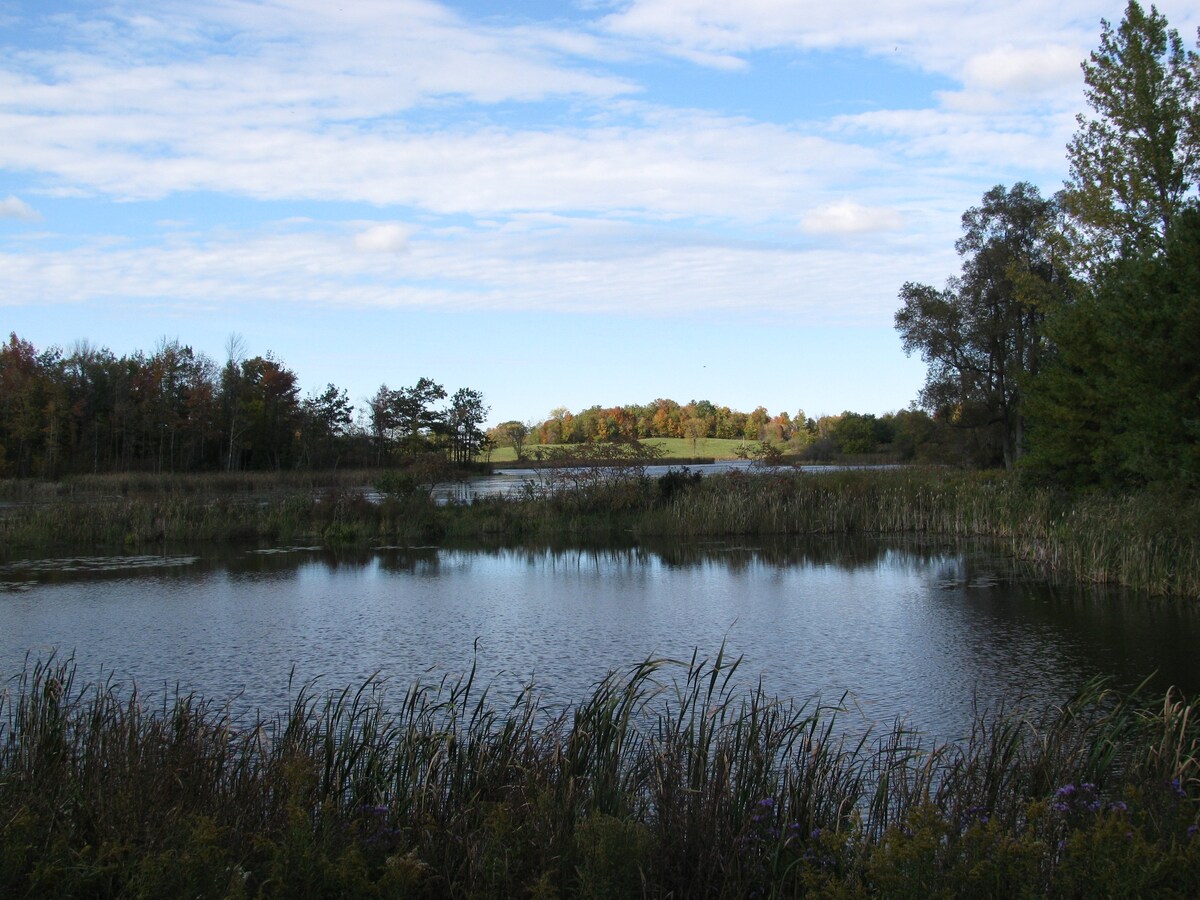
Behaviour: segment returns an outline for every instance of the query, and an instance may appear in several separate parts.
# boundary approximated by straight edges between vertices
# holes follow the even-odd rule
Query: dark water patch
[[[19,584],[31,584],[43,581],[56,581],[118,576],[133,572],[159,571],[191,566],[199,562],[200,557],[195,555],[139,555],[82,556],[36,559],[20,559],[0,564],[0,579],[15,578]]]

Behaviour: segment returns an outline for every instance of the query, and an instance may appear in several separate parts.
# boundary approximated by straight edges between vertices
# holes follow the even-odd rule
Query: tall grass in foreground
[[[498,706],[472,678],[415,686],[392,698],[381,678],[323,697],[301,689],[290,710],[248,726],[235,725],[215,703],[192,695],[154,700],[104,684],[78,685],[71,664],[35,663],[9,685],[0,713],[0,891],[9,897],[146,896],[626,897],[1144,895],[1200,895],[1200,727],[1197,706],[1170,694],[1158,706],[1090,684],[1066,705],[1037,713],[981,713],[961,745],[930,745],[905,725],[851,740],[837,725],[839,707],[778,701],[759,688],[735,688],[738,662],[719,655],[682,664],[652,659],[610,676],[565,712],[548,713],[530,691]]]

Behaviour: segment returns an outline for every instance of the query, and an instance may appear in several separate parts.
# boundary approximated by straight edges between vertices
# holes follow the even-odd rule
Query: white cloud
[[[977,54],[966,61],[961,76],[963,86],[961,90],[939,92],[937,96],[944,109],[984,115],[1010,114],[1014,112],[1052,116],[1075,112],[1083,106],[1083,83],[1080,61],[1086,54],[1077,48],[1061,45],[1022,48],[1006,45]]]
[[[1084,57],[1077,47],[1061,45],[1022,48],[1006,45],[973,56],[966,62],[963,73],[967,84],[992,90],[1024,94],[1035,94],[1061,90],[1064,86],[1076,90],[1082,79],[1079,61]]]
[[[803,226],[807,231],[815,233],[852,234],[897,230],[903,226],[903,217],[898,211],[884,207],[870,207],[851,201],[839,201],[816,209],[803,218]]]
[[[397,223],[386,223],[369,227],[357,234],[354,239],[357,248],[368,252],[397,253],[407,248],[411,227]]]
[[[634,92],[637,85],[620,76],[592,71],[576,54],[603,50],[601,42],[546,29],[489,27],[463,20],[445,8],[431,3],[367,0],[341,4],[303,0],[233,0],[208,4],[163,0],[151,12],[124,19],[117,8],[92,13],[105,19],[59,16],[58,49],[21,52],[6,62],[16,77],[7,86],[6,104],[19,109],[28,103],[67,111],[185,112],[191,114],[255,112],[303,120],[346,121],[386,115],[450,97],[483,103],[579,96],[609,98]],[[190,102],[182,111],[175,105],[182,96]]]
[[[1094,0],[1062,0],[1049,7],[1041,0],[1017,0],[1003,4],[982,0],[950,3],[945,0],[850,0],[837,4],[816,0],[633,0],[603,20],[605,27],[617,34],[658,44],[670,53],[744,54],[765,48],[848,49],[891,58],[928,70],[958,77],[968,59],[991,50],[998,36],[1027,36],[1033,47],[1049,42],[1075,48],[1077,62],[1096,37],[1101,17],[1120,13],[1111,3]]]
[[[781,0],[635,0],[601,21],[609,31],[479,24],[433,2],[371,0],[338,6],[316,0],[226,1],[217,4],[163,3],[130,19],[67,20],[60,48],[0,56],[0,130],[23,139],[0,144],[0,169],[35,174],[38,190],[61,196],[105,195],[122,200],[158,199],[188,192],[213,192],[264,200],[315,200],[406,207],[422,212],[489,217],[537,211],[665,219],[694,217],[721,222],[795,221],[797,209],[826,206],[888,182],[918,159],[937,163],[944,179],[974,178],[991,166],[1002,174],[1031,162],[1049,172],[1062,165],[1061,122],[1078,107],[1026,110],[1019,97],[1052,93],[1073,45],[1053,38],[1081,17],[1094,33],[1095,4],[1064,0],[1041,29],[1028,27],[1029,45],[994,46],[994,36],[1013,23],[1030,25],[1034,4],[1023,0],[997,13],[994,4],[970,3],[951,16],[944,2],[888,0],[842,8]],[[673,111],[630,100],[641,88],[611,62],[631,52],[628,38],[675,42],[668,49],[706,64],[731,66],[759,47],[853,47],[869,52],[921,52],[921,64],[960,72],[965,89],[942,94],[942,110],[897,111],[790,127],[691,111]],[[492,105],[563,98],[581,106],[534,125],[488,114]]]
[[[863,181],[885,164],[872,150],[778,126],[695,114],[648,115],[627,125],[578,127],[549,130],[462,127],[430,132],[393,127],[380,134],[349,129],[309,130],[253,123],[237,117],[179,121],[170,117],[110,115],[47,117],[0,114],[0,131],[27,134],[26,140],[0,145],[0,167],[44,172],[58,181],[122,199],[152,199],[188,191],[215,191],[259,199],[316,199],[414,207],[444,214],[465,213],[478,216],[529,210],[563,211],[582,210],[663,218],[701,216],[739,221],[792,216],[800,193],[809,193],[826,180]],[[147,144],[161,151],[148,155]]]
[[[348,253],[344,226],[332,225],[316,230],[278,228],[243,234],[175,235],[158,245],[108,247],[95,243],[73,248],[26,247],[21,253],[0,253],[0,277],[6,286],[1,305],[104,303],[109,310],[154,307],[234,313],[248,303],[341,308],[493,309],[627,314],[649,316],[715,311],[780,314],[811,324],[878,322],[894,309],[896,285],[925,271],[903,243],[876,242],[867,250],[724,242],[668,228],[633,227],[616,223],[562,220],[548,228],[473,232],[446,240],[439,232],[410,236],[404,253]]]
[[[880,155],[893,160],[902,171],[906,166],[913,179],[931,185],[940,179],[943,193],[949,193],[952,182],[1014,180],[1014,171],[1023,173],[1019,177],[1040,179],[1049,191],[1064,170],[1065,147],[1075,126],[1072,110],[1034,113],[1022,110],[950,106],[944,109],[883,110],[836,118],[831,124],[834,133],[849,139],[883,142],[878,149]]]
[[[590,60],[563,56],[563,47],[609,53],[612,45],[586,34],[525,27],[507,30],[465,22],[441,6],[414,2],[348,4],[345,16],[331,4],[286,0],[267,5],[232,0],[215,6],[187,4],[200,20],[189,19],[178,5],[155,6],[155,19],[115,20],[94,33],[82,22],[66,35],[61,49],[13,54],[0,63],[0,130],[23,138],[0,146],[0,168],[40,174],[44,191],[66,194],[97,193],[125,200],[156,199],[190,191],[212,191],[259,199],[313,199],[410,206],[439,213],[488,214],[536,209],[635,212],[656,217],[703,216],[743,218],[775,215],[796,188],[810,185],[825,165],[842,172],[871,156],[866,151],[767,124],[612,102],[639,89],[624,76],[593,71]],[[490,123],[486,111],[456,107],[459,100],[480,105],[577,97],[586,109],[538,126]],[[168,35],[182,56],[175,58],[161,49]]]
[[[25,202],[12,194],[0,201],[0,219],[15,219],[32,222],[40,221],[42,216]]]

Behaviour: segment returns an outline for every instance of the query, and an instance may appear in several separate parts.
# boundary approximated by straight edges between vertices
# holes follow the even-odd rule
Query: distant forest
[[[296,374],[273,355],[245,357],[239,338],[232,339],[224,366],[176,341],[162,341],[153,353],[118,357],[108,350],[80,343],[68,354],[55,346],[41,351],[13,333],[0,348],[0,475],[22,477],[125,471],[174,472],[384,465],[436,449],[458,463],[475,458],[487,443],[482,428],[487,412],[481,393],[464,387],[449,396],[443,386],[423,377],[413,387],[391,390],[384,384],[370,401],[366,416],[356,417],[345,390],[332,385],[301,400]]]
[[[11,477],[47,477],[116,471],[195,472],[402,465],[424,453],[441,453],[457,464],[477,459],[496,446],[514,446],[520,456],[529,445],[630,441],[651,438],[730,438],[750,442],[766,441],[814,454],[873,453],[883,446],[908,458],[929,447],[937,426],[925,412],[907,411],[878,417],[848,412],[815,420],[801,412],[771,415],[762,406],[748,413],[704,401],[681,404],[663,398],[648,404],[570,411],[558,408],[542,423],[507,422],[484,432],[487,409],[482,392],[464,387],[451,394],[430,378],[421,378],[412,386],[393,389],[385,384],[357,410],[344,389],[332,385],[301,398],[296,372],[271,355],[246,357],[236,338],[223,365],[175,340],[164,340],[152,351],[118,357],[107,349],[79,343],[68,353],[57,347],[39,350],[13,333],[0,348],[0,474]]]
[[[682,404],[670,399],[658,399],[648,404],[607,407],[594,406],[574,413],[564,408],[553,409],[550,417],[541,423],[506,422],[489,432],[496,444],[512,444],[520,452],[525,441],[546,445],[670,438],[680,438],[694,443],[709,437],[751,443],[769,442],[786,452],[812,459],[829,459],[836,455],[886,453],[900,460],[946,458],[963,449],[955,449],[956,435],[938,425],[926,412],[916,409],[877,415],[849,412],[812,418],[799,409],[794,415],[786,411],[772,415],[762,405],[747,414],[703,399]]]

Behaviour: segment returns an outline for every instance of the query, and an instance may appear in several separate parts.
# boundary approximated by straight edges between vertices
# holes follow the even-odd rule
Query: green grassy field
[[[737,449],[746,445],[744,440],[708,438],[696,441],[694,449],[691,440],[680,438],[651,438],[643,442],[649,446],[659,446],[664,450],[664,460],[699,458],[730,459],[737,458]],[[490,458],[492,462],[511,462],[516,460],[516,454],[511,446],[496,447]],[[527,457],[534,458],[536,450],[544,445],[527,445],[524,450]]]

